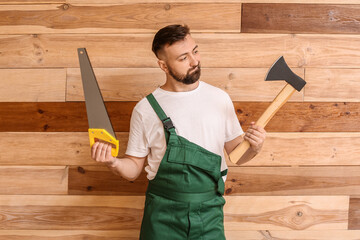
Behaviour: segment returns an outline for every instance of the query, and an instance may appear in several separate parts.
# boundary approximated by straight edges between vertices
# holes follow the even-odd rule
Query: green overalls
[[[170,119],[165,114],[152,94],[146,97],[164,125],[167,148],[156,175],[154,179],[149,181],[146,197],[144,213],[141,227],[140,240],[182,240],[186,239],[197,240],[221,240],[225,239],[223,221],[223,206],[226,202],[222,196],[224,192],[224,184],[222,176],[227,174],[227,170],[220,172],[221,160],[221,156],[213,153],[177,135]]]

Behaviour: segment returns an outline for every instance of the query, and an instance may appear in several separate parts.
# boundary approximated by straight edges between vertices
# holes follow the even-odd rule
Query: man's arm
[[[134,180],[139,176],[142,171],[143,167],[146,157],[141,158],[127,155],[123,158],[116,158],[111,155],[111,146],[112,145],[100,142],[96,142],[92,148],[92,152],[91,156],[95,161],[103,163],[107,165],[111,171],[117,175],[119,175],[130,181]]]
[[[263,143],[266,137],[266,132],[263,127],[256,126],[254,122],[252,122],[248,130],[242,135],[228,142],[226,142],[224,147],[228,155],[229,154],[243,141],[246,140],[249,142],[251,147],[249,149],[245,154],[245,160],[240,163],[241,164],[251,160],[253,158],[259,153],[263,145]]]

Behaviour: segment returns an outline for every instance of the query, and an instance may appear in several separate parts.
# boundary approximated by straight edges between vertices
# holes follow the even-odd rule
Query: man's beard
[[[188,70],[187,74],[185,75],[176,74],[171,68],[172,67],[168,66],[169,73],[175,80],[184,84],[189,85],[194,83],[198,81],[200,77],[201,73],[200,62],[198,65]],[[195,69],[197,69],[196,68],[198,69],[191,73],[190,72]]]

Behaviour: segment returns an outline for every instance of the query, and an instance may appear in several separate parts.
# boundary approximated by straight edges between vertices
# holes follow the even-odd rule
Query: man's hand
[[[99,142],[95,142],[91,150],[91,157],[97,162],[106,164],[114,174],[119,175],[130,181],[134,181],[140,174],[142,170],[146,157],[136,157],[128,155],[125,155],[125,157],[119,158],[113,157],[111,154],[112,145],[107,143]]]
[[[263,143],[266,137],[266,131],[262,127],[255,125],[255,122],[251,122],[249,129],[245,132],[245,134],[244,139],[248,141],[249,142],[252,149],[254,151],[257,153],[259,153],[263,145]]]
[[[114,166],[112,165],[116,162],[116,158],[111,155],[111,151],[112,147],[110,144],[108,144],[101,142],[95,142],[92,148],[91,157],[97,162],[104,163],[109,166]]]

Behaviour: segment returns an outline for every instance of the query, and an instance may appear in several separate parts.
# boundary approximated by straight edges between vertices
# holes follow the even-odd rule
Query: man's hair
[[[158,52],[163,49],[164,46],[167,45],[171,46],[174,43],[183,40],[189,33],[190,35],[190,30],[187,25],[170,25],[161,29],[155,34],[152,45],[152,50],[158,58]]]

